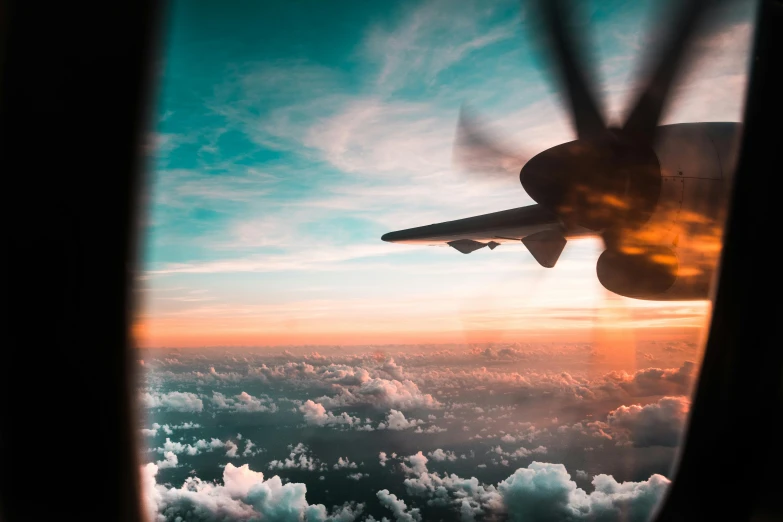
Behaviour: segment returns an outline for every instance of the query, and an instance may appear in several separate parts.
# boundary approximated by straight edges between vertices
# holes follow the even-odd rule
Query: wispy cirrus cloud
[[[374,84],[381,93],[391,93],[411,83],[432,85],[440,73],[463,61],[470,53],[518,36],[519,32],[519,19],[513,18],[497,23],[500,4],[489,5],[471,1],[462,3],[456,10],[453,3],[441,0],[431,0],[404,14],[400,20],[390,26],[374,25],[368,33],[363,48],[370,60],[381,64]]]
[[[255,258],[230,259],[197,263],[190,263],[170,264],[161,269],[147,271],[151,275],[160,275],[178,273],[228,273],[289,271],[317,269],[331,263],[376,256],[397,252],[396,246],[381,243],[374,245],[359,245],[343,248],[334,248],[326,251],[310,247],[305,248],[311,254],[306,256],[304,252],[286,255],[262,255]]]

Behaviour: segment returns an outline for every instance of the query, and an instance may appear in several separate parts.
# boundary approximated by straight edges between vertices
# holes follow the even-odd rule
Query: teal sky
[[[401,328],[422,333],[524,328],[520,316],[570,328],[581,324],[563,311],[591,307],[602,297],[593,273],[598,250],[592,241],[568,244],[555,270],[540,269],[520,244],[465,256],[450,249],[386,244],[379,240],[384,232],[531,204],[515,177],[502,181],[464,179],[451,170],[451,149],[460,104],[468,102],[512,149],[535,152],[574,138],[533,40],[534,21],[516,1],[468,2],[259,2],[173,1],[168,17],[150,158],[151,168],[140,321],[145,327],[144,344],[282,344],[334,340],[349,343],[357,331],[379,340]],[[752,2],[739,2],[723,12],[720,27],[696,41],[701,60],[682,80],[665,122],[741,120]],[[607,115],[617,120],[632,97],[639,54],[655,41],[654,2],[583,1],[581,6],[599,72],[598,80]],[[698,318],[700,306],[688,304]]]

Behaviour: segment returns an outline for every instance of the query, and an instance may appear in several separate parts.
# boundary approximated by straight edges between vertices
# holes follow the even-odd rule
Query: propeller
[[[653,148],[655,133],[678,75],[685,65],[687,46],[699,23],[710,10],[724,0],[669,0],[667,15],[658,26],[658,48],[644,59],[639,92],[619,127],[608,127],[593,82],[593,71],[582,51],[586,48],[580,33],[566,24],[566,14],[571,13],[572,3],[565,0],[532,0],[532,6],[539,17],[538,27],[548,62],[552,65],[555,79],[564,100],[577,139],[540,152],[525,162],[521,155],[511,153],[477,123],[477,119],[463,107],[458,124],[454,152],[454,163],[462,170],[485,176],[496,176],[516,172],[508,168],[515,160],[522,186],[533,200],[559,217],[567,229],[581,228],[591,230],[602,239],[604,250],[597,263],[597,276],[602,285],[593,315],[593,351],[587,360],[586,371],[591,379],[600,377],[610,368],[633,372],[637,366],[637,349],[631,312],[625,305],[626,299],[606,290],[608,280],[625,287],[623,279],[645,273],[643,292],[653,293],[669,287],[677,272],[672,272],[670,251],[652,248],[640,253],[629,253],[634,231],[647,222],[656,206],[661,186],[660,166]],[[629,270],[613,270],[621,264]]]
[[[582,51],[585,47],[581,33],[566,26],[566,15],[572,8],[571,2],[564,0],[533,0],[532,6],[540,19],[539,27],[545,50],[566,103],[577,140],[553,147],[534,156],[527,162],[518,154],[510,153],[476,123],[476,118],[463,107],[459,120],[453,160],[463,170],[484,175],[502,175],[510,171],[510,165],[522,166],[519,176],[522,186],[536,202],[557,214],[568,228],[581,227],[593,231],[602,238],[606,250],[619,251],[627,231],[637,228],[648,220],[656,205],[661,183],[659,163],[652,147],[656,129],[677,76],[685,60],[685,49],[698,23],[709,9],[724,0],[686,0],[670,1],[668,17],[659,26],[671,28],[656,53],[649,55],[644,68],[646,79],[635,102],[629,109],[624,123],[618,128],[607,127],[593,86],[592,69]]]
[[[460,110],[457,129],[453,151],[453,162],[457,169],[470,175],[479,174],[486,177],[495,178],[505,178],[511,175],[516,175],[518,170],[529,158],[522,155],[513,153],[499,144],[499,140],[487,131],[471,109],[463,104]]]

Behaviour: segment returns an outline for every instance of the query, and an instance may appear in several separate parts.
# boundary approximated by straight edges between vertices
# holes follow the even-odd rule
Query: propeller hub
[[[568,225],[578,225],[597,232],[620,227],[637,226],[647,221],[652,213],[658,200],[661,183],[660,168],[657,157],[650,147],[638,146],[622,137],[618,131],[608,131],[603,135],[595,138],[578,140],[562,144],[539,153],[524,165],[520,173],[520,180],[524,189],[535,201],[558,215]]]

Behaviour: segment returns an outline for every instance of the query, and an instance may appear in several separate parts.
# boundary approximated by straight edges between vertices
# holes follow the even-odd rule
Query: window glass
[[[585,141],[557,156],[535,156],[578,138],[553,58],[546,50],[541,14],[515,1],[429,2],[171,2],[166,24],[155,126],[149,142],[149,205],[135,336],[138,347],[144,501],[151,520],[645,520],[670,483],[703,351],[712,285],[740,132],[755,2],[728,2],[695,32],[650,145]],[[670,31],[658,2],[590,1],[566,17],[566,31],[581,31],[586,40],[577,47],[591,56],[596,95],[608,126],[622,127],[644,81],[645,61]],[[535,205],[533,209],[394,236],[387,233]],[[618,241],[582,225],[607,216],[624,227]],[[480,168],[488,149],[472,132],[493,139],[494,176]],[[557,192],[546,181],[584,191]],[[609,160],[592,150],[620,151]]]

